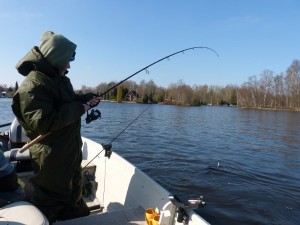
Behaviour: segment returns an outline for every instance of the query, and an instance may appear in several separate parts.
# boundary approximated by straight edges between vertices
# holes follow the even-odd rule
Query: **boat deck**
[[[106,212],[102,212],[101,204],[98,199],[93,197],[95,195],[90,195],[91,199],[85,197],[84,199],[91,210],[91,216],[83,217],[71,220],[55,222],[54,225],[80,225],[84,224],[89,225],[124,225],[128,224],[133,225],[146,225],[144,214],[145,212],[141,206],[123,209],[121,209],[118,207],[114,208],[113,206],[109,207],[114,211]],[[87,167],[85,169],[86,160],[83,160],[82,164],[85,171],[89,170],[89,173],[94,175],[96,170],[96,166],[92,163]],[[95,192],[95,187],[98,185],[95,185],[94,190]],[[93,209],[97,209],[93,211]]]
[[[87,217],[83,217],[71,220],[65,221],[60,221],[53,224],[56,225],[80,225],[84,224],[93,225],[100,225],[98,224],[105,225],[124,225],[128,224],[133,225],[146,225],[145,219],[144,216],[144,210],[141,206],[136,208],[128,209],[111,212],[103,213],[99,214],[91,215]]]

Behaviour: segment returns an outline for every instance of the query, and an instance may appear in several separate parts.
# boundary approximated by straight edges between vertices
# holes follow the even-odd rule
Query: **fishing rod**
[[[108,89],[104,92],[99,95],[97,95],[97,97],[101,97],[108,93],[108,92],[112,90],[132,77],[145,70],[147,71],[148,68],[162,61],[180,53],[183,53],[190,50],[201,49],[206,49],[211,51],[216,54],[217,57],[219,57],[219,55],[216,51],[211,48],[203,46],[200,46],[196,47],[192,47],[181,50],[166,56],[148,65],[129,76],[113,86]],[[101,118],[101,113],[100,111],[96,109],[95,111],[93,108],[90,114],[87,110],[87,114],[86,123],[89,123],[94,120]]]
[[[100,144],[103,146],[103,150],[101,151],[92,159],[85,165],[83,169],[85,168],[96,158],[105,150],[105,157],[111,158],[110,157],[112,153],[111,149],[112,147],[112,143],[123,133],[145,112],[152,106],[152,102],[148,107],[141,112],[134,120],[130,123],[117,135],[107,144]]]

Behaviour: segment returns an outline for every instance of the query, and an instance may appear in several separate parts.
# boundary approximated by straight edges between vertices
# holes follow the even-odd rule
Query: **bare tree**
[[[287,73],[285,81],[286,81],[286,89],[288,97],[289,103],[289,107],[292,108],[300,108],[300,65],[300,61],[298,60],[294,60],[290,67],[288,68],[286,73]]]
[[[272,100],[272,96],[274,93],[274,79],[273,72],[269,70],[264,70],[262,74],[260,75],[259,88],[260,97],[262,97],[259,100],[261,104],[260,106],[263,108],[267,108],[268,107],[272,108],[273,107]]]

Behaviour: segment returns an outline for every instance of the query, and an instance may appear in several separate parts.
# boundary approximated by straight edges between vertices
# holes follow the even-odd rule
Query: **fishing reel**
[[[92,109],[90,113],[87,111],[86,123],[88,124],[93,121],[99,119],[101,119],[101,112],[97,109]]]

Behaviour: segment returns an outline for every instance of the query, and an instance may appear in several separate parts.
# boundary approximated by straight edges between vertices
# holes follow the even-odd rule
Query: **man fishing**
[[[81,166],[82,156],[81,148],[82,144],[81,136],[80,132],[81,128],[81,117],[86,111],[95,106],[100,102],[100,98],[91,93],[83,95],[78,95],[74,93],[70,80],[66,75],[70,66],[70,62],[75,60],[75,55],[76,45],[62,35],[51,32],[45,32],[41,38],[41,42],[39,47],[35,46],[17,63],[16,68],[20,74],[26,77],[13,98],[12,109],[22,126],[26,135],[32,140],[41,135],[45,135],[39,142],[35,144],[29,149],[32,157],[32,164],[35,173],[31,180],[34,190],[31,202],[38,207],[45,215],[51,223],[57,220],[65,220],[89,215],[90,211],[86,204],[82,198],[82,170]]]

